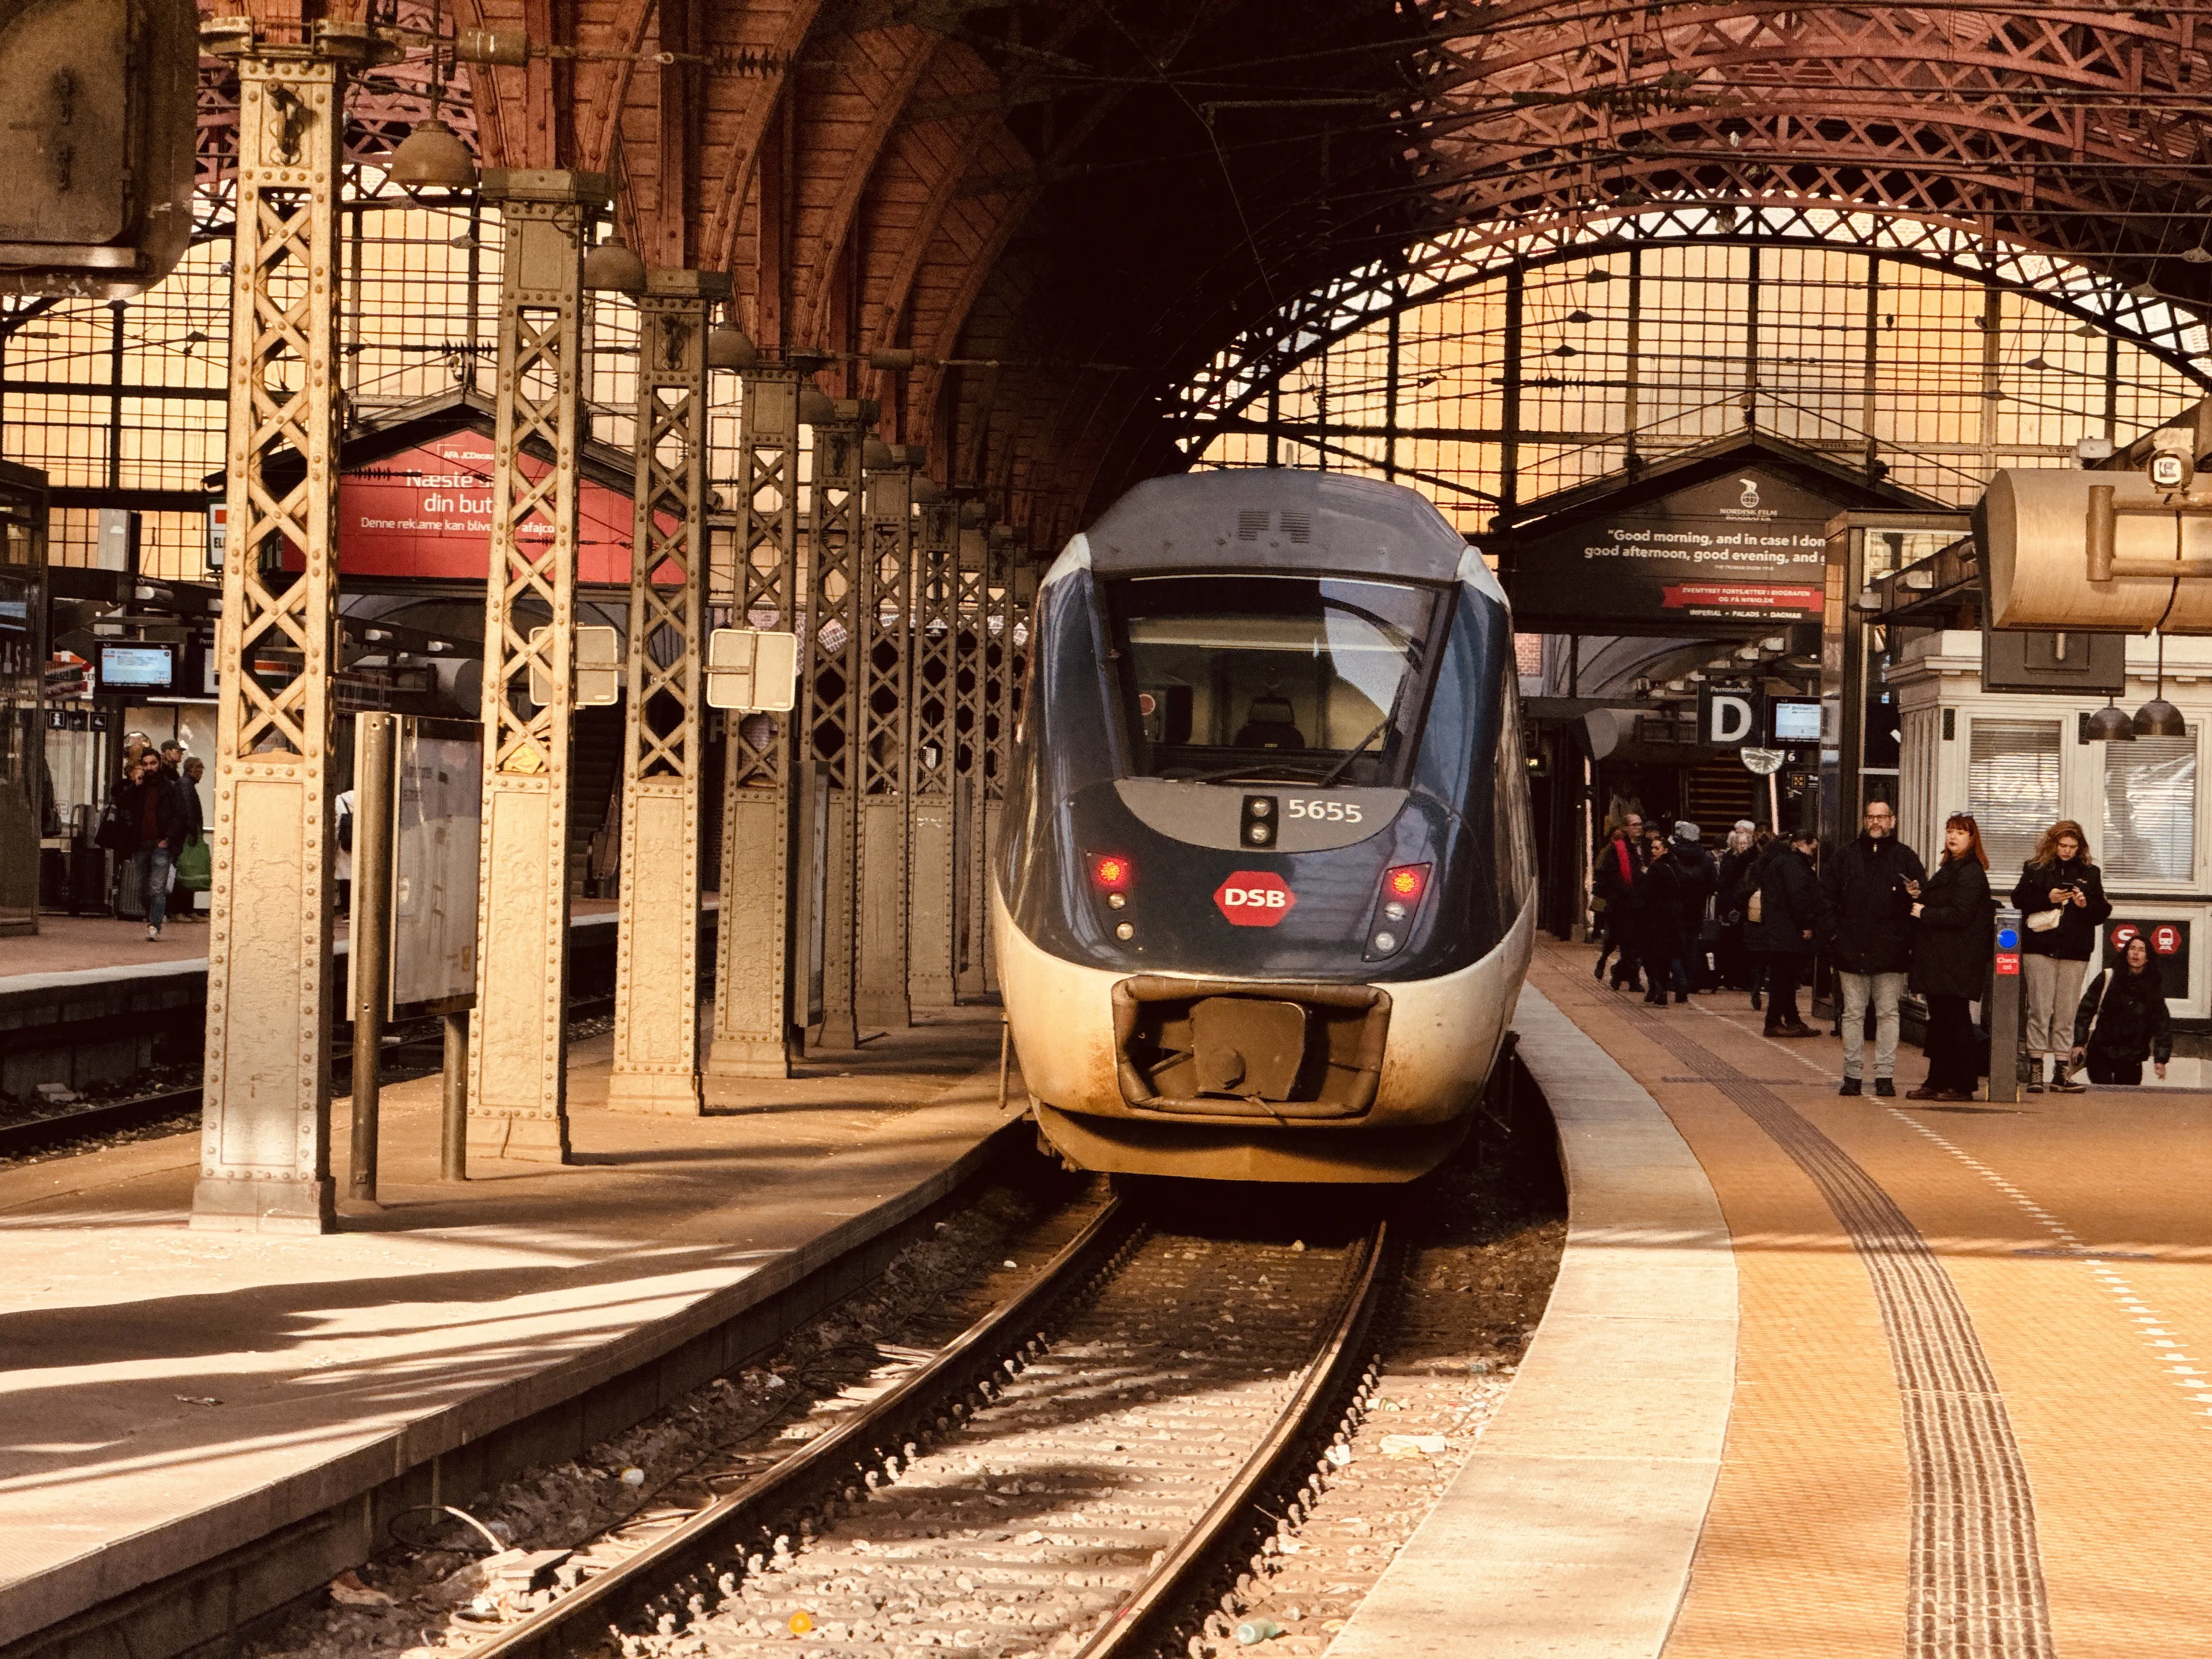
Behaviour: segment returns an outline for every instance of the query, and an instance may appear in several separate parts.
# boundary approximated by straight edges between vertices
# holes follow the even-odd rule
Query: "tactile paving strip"
[[[1946,1270],[1902,1210],[1863,1167],[1785,1101],[1656,1015],[1624,1010],[1636,1024],[1730,1100],[1799,1165],[1829,1204],[1869,1273],[1890,1346],[1911,1469],[1912,1522],[1905,1652],[1910,1659],[2051,1659],[2055,1653],[2039,1550],[2033,1496],[2002,1398],[1969,1315]]]

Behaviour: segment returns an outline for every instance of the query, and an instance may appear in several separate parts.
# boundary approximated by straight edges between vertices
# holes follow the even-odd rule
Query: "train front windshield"
[[[1129,578],[1114,583],[1110,607],[1133,774],[1173,779],[1274,777],[1370,786],[1398,783],[1412,750],[1448,610],[1435,590],[1368,580],[1243,574]]]

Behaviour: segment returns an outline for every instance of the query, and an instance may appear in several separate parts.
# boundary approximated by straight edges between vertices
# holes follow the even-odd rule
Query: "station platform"
[[[1799,1656],[2131,1656],[2201,1651],[2212,1623],[2212,1553],[2202,1505],[2212,1461],[2212,1096],[2172,1087],[2026,1097],[2018,1106],[1838,1097],[1839,1041],[1766,1039],[1740,994],[1656,1009],[1592,981],[1590,949],[1542,944],[1518,1014],[1522,1054],[1558,1118],[1571,1188],[1571,1234],[1552,1302],[1509,1395],[1465,1469],[1332,1648],[1333,1659],[1661,1655],[1671,1659]],[[1924,1066],[1912,1049],[1899,1052],[1900,1091],[1917,1082]]]
[[[0,1438],[0,1652],[178,1652],[362,1559],[384,1517],[404,1504],[458,1500],[487,1483],[488,1462],[559,1462],[749,1356],[848,1284],[823,1285],[804,1310],[770,1301],[868,1240],[891,1242],[1022,1127],[999,1106],[1000,1017],[981,1009],[811,1059],[788,1081],[708,1080],[708,1115],[687,1119],[604,1109],[611,1037],[579,1042],[570,1059],[574,1164],[556,1167],[474,1158],[465,1186],[438,1181],[439,1080],[388,1085],[382,1097],[381,1212],[345,1215],[341,1233],[319,1238],[190,1232],[185,1224],[200,1150],[193,1133],[0,1171],[0,1225],[9,1270],[0,1290],[0,1408],[14,1427]],[[331,1140],[342,1164],[350,1125],[341,1101]],[[139,1614],[116,1601],[167,1581]]]

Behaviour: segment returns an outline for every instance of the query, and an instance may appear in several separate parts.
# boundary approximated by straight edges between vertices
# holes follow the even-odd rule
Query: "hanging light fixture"
[[[443,64],[437,44],[442,33],[441,11],[434,6],[432,22],[430,111],[428,117],[413,126],[408,137],[392,153],[387,169],[391,181],[405,188],[434,186],[468,191],[477,186],[479,176],[476,160],[460,137],[439,115],[444,85]]]
[[[744,371],[756,368],[761,360],[758,348],[747,334],[734,326],[712,329],[708,335],[706,351],[708,367],[715,369]]]
[[[641,258],[617,236],[611,236],[609,240],[592,247],[586,254],[582,270],[582,284],[587,290],[637,294],[646,288],[647,270]]]
[[[2131,723],[2134,734],[2138,737],[2179,738],[2186,735],[2185,720],[2179,708],[2163,697],[2163,631],[2158,631],[2157,695],[2136,713]]]
[[[2094,742],[2133,741],[2136,735],[2131,717],[2109,700],[2107,705],[2087,716],[2086,732],[2088,740]]]

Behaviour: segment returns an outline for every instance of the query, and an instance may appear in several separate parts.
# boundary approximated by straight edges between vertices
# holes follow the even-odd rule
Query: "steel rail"
[[[1191,1618],[1209,1575],[1233,1559],[1237,1534],[1264,1512],[1256,1506],[1290,1480],[1301,1449],[1316,1429],[1315,1417],[1347,1390],[1365,1352],[1364,1340],[1387,1284],[1382,1271],[1389,1224],[1379,1221],[1363,1246],[1364,1256],[1346,1276],[1350,1283],[1332,1329],[1320,1346],[1303,1382],[1288,1401],[1267,1436],[1203,1516],[1107,1622],[1078,1651],[1073,1659],[1126,1659],[1182,1648],[1177,1626]]]
[[[1116,1198],[1012,1298],[982,1318],[870,1406],[605,1571],[516,1626],[468,1650],[468,1659],[570,1659],[620,1646],[625,1625],[649,1617],[672,1621],[687,1606],[695,1614],[714,1589],[714,1568],[773,1550],[780,1527],[795,1534],[799,1512],[811,1497],[833,1497],[861,1485],[870,1486],[915,1455],[916,1443],[966,1417],[969,1398],[986,1399],[1047,1342],[1042,1324],[1055,1305],[1115,1267],[1141,1231],[1126,1224],[1123,1200]]]

